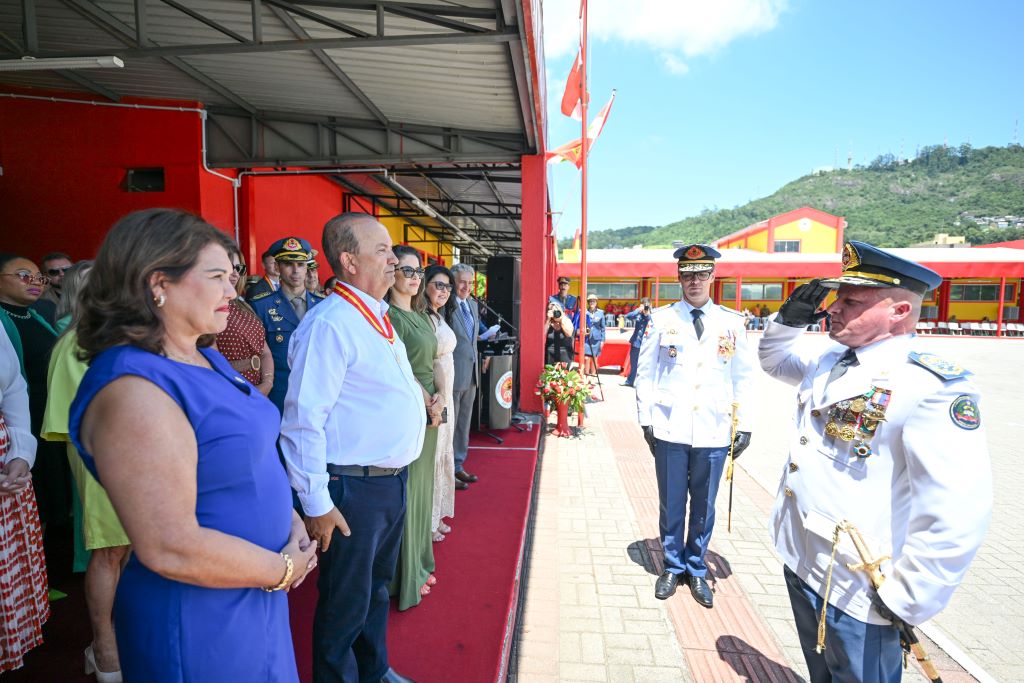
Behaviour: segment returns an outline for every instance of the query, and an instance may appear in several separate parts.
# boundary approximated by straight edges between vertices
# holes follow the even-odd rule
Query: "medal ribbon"
[[[334,287],[334,292],[339,295],[357,309],[375,330],[387,340],[389,344],[394,344],[395,336],[394,329],[387,313],[383,315],[384,326],[380,322],[359,296],[350,290],[347,286],[340,282],[337,282]]]

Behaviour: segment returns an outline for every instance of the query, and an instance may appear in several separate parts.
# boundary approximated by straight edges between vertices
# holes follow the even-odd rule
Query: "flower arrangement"
[[[593,385],[584,379],[577,370],[568,370],[560,364],[546,365],[538,380],[536,394],[540,396],[549,409],[554,409],[557,404],[562,403],[567,405],[570,413],[581,413],[584,409],[586,399],[591,396]]]

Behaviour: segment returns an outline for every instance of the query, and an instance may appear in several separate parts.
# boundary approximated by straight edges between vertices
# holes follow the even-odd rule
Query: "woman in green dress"
[[[398,610],[404,610],[417,605],[435,582],[431,527],[434,481],[435,453],[439,425],[442,417],[443,399],[436,388],[433,370],[437,341],[432,325],[424,309],[424,299],[419,294],[423,284],[423,273],[419,253],[411,247],[399,245],[392,248],[398,260],[395,283],[388,292],[389,315],[396,332],[404,344],[413,372],[430,404],[428,411],[430,420],[422,449],[417,459],[409,465],[405,523],[397,570],[390,591],[391,595],[398,598]]]

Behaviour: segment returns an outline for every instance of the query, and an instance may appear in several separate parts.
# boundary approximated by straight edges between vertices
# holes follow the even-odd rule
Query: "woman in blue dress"
[[[285,590],[297,585],[315,564],[315,550],[291,504],[290,489],[275,448],[280,418],[273,405],[208,344],[226,325],[229,301],[236,295],[227,278],[231,270],[228,237],[197,217],[176,210],[154,209],[125,216],[108,233],[82,296],[78,341],[90,364],[70,411],[70,433],[84,461],[106,489],[134,549],[117,589],[113,618],[124,680],[153,682],[240,681],[298,681]]]

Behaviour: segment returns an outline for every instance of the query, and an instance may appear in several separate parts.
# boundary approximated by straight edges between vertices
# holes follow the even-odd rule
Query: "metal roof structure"
[[[127,98],[154,98],[201,102],[207,111],[207,161],[209,166],[238,169],[380,167],[396,172],[392,178],[430,206],[428,210],[379,177],[336,176],[339,184],[378,198],[471,253],[519,253],[520,156],[540,152],[544,139],[542,47],[537,44],[540,0],[285,0],[24,0],[0,3],[0,62],[26,58],[44,59],[110,55],[123,59],[124,69],[0,71],[0,85],[84,93],[114,103]]]

